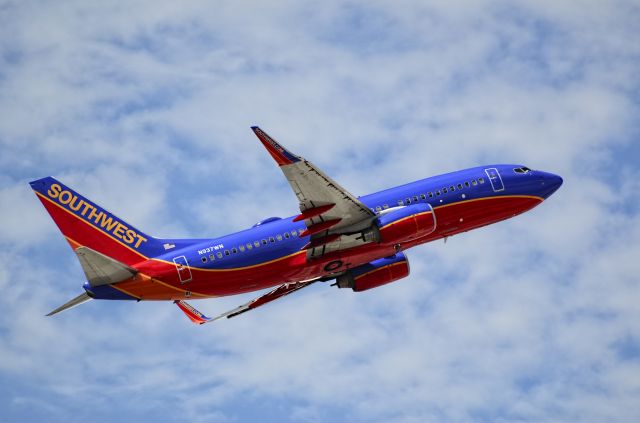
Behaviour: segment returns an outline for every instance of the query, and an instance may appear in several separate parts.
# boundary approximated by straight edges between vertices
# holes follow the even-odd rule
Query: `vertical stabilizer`
[[[129,266],[146,260],[164,251],[161,240],[157,240],[141,231],[94,203],[52,177],[47,177],[29,183],[62,233],[75,251],[80,247],[87,247],[94,251],[105,255]]]

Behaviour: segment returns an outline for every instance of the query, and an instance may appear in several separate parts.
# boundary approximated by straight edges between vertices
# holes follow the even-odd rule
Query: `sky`
[[[117,422],[121,421],[264,422],[565,422],[640,421],[640,42],[640,3],[620,0],[438,1],[206,1],[59,2],[0,1],[0,312],[0,422]],[[138,228],[157,237],[214,237],[243,229],[266,217],[295,215],[298,205],[280,171],[249,129],[256,124],[297,154],[305,156],[357,196],[433,175],[488,163],[517,163],[563,175],[565,185],[546,202],[518,218],[407,251],[412,271],[408,278],[362,294],[318,284],[243,316],[200,327],[191,324],[173,304],[94,301],[49,319],[43,315],[80,293],[85,279],[77,260],[27,183],[50,174]],[[248,301],[252,294],[193,302],[203,313],[216,314]]]

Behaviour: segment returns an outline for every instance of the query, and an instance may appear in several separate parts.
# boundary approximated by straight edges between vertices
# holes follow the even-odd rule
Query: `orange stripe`
[[[306,254],[306,250],[303,250],[275,259],[269,261],[247,266],[235,268],[225,269],[209,269],[187,266],[188,268],[193,269],[198,271],[209,272],[225,272],[242,270],[254,268],[266,265],[302,254]],[[149,260],[157,261],[163,263],[169,264],[173,266],[176,264],[168,261],[156,258],[152,258]]]
[[[195,296],[205,298],[211,298],[212,296],[192,291],[179,288],[145,274],[140,272],[139,274],[155,283],[161,284],[166,287],[182,293],[186,297],[186,293],[187,291],[191,292],[191,297]],[[117,284],[111,284],[110,286],[117,289],[126,294],[134,297],[140,299],[140,296],[132,293],[132,292],[121,287],[115,286],[125,284],[128,282],[122,282]],[[76,246],[74,249],[83,246],[83,245],[70,237],[66,236],[65,237],[69,243]],[[134,281],[138,283],[142,281]],[[145,280],[141,282],[147,282]],[[140,288],[144,288],[143,286]]]
[[[111,287],[120,291],[128,295],[138,299],[142,299],[139,296],[135,295],[132,293],[127,291],[127,290],[120,288],[115,285],[110,285]]]
[[[91,228],[107,236],[119,244],[135,253],[146,260],[152,260],[168,264],[173,266],[175,263],[160,259],[148,257],[133,249],[119,241],[115,238],[86,221],[65,208],[36,191],[37,195],[55,205],[79,220],[86,224]],[[283,260],[301,254],[307,254],[304,250],[286,256],[269,261],[248,266],[228,269],[204,269],[187,265],[187,268],[200,271],[209,272],[225,272],[249,269],[267,265],[277,261]],[[497,196],[458,201],[449,204],[433,207],[434,210],[459,204],[503,198],[525,198],[536,199],[540,201],[545,200],[539,196],[517,195],[509,195],[507,196]],[[429,211],[420,213],[416,215],[409,216],[398,221],[391,223],[380,229],[383,229],[413,217],[433,212]]]

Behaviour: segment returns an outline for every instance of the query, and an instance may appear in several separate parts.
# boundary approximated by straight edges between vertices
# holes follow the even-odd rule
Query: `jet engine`
[[[336,284],[339,288],[350,288],[355,292],[360,292],[387,284],[396,281],[409,275],[410,270],[408,261],[405,255],[401,251],[393,256],[375,260],[369,263],[350,269],[342,275],[338,276]]]
[[[419,203],[389,211],[377,218],[375,224],[379,230],[380,238],[381,242],[386,243],[404,242],[427,235],[435,230],[436,224],[435,218],[432,207],[427,203]]]

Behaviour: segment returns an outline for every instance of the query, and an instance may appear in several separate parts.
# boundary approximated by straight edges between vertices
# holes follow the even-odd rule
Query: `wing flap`
[[[286,283],[277,287],[263,295],[251,301],[212,318],[208,317],[184,301],[180,300],[174,302],[185,314],[192,322],[199,325],[212,322],[224,318],[231,318],[239,315],[259,307],[295,292],[316,282],[318,279],[292,283]]]

